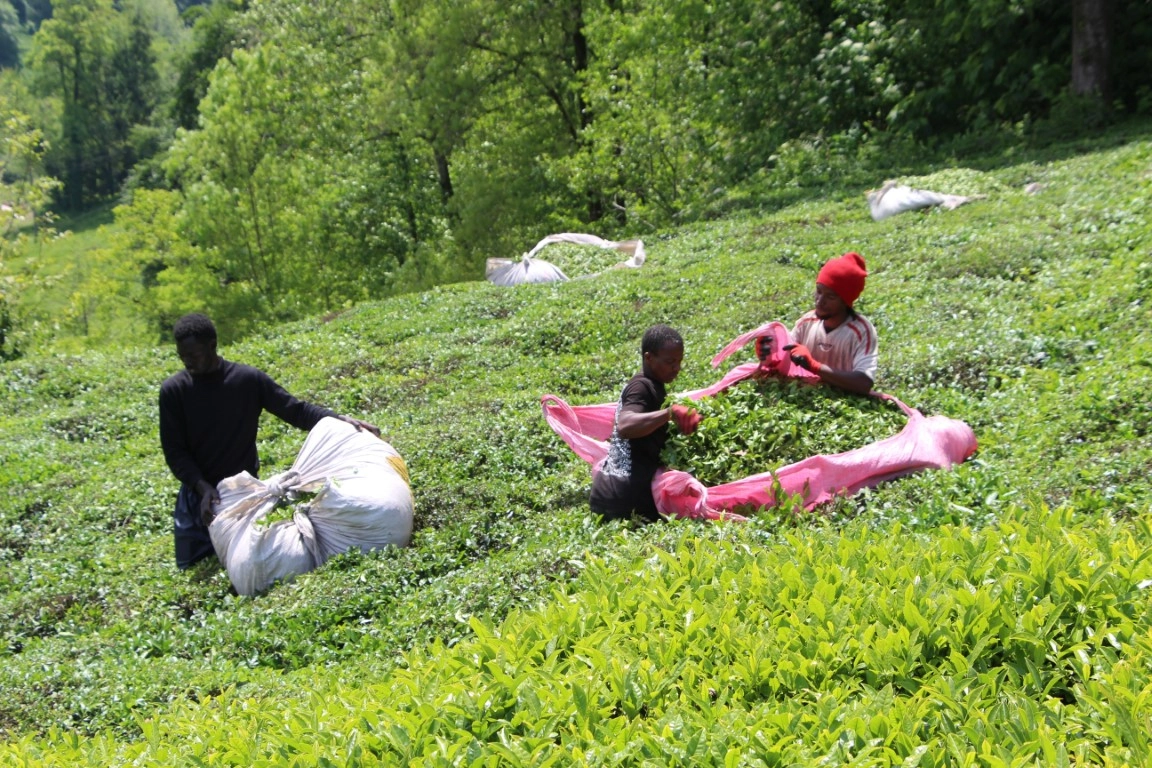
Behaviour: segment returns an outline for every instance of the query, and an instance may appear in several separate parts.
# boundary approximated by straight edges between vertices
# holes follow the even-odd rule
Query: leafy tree
[[[482,34],[476,5],[394,0],[389,9],[389,25],[383,33],[375,35],[369,43],[369,55],[376,63],[381,76],[371,86],[375,120],[381,136],[403,136],[427,146],[434,166],[442,203],[448,205],[453,197],[452,161],[484,107],[482,100],[488,77],[474,44]]]
[[[583,0],[547,3],[530,0],[508,3],[479,0],[468,3],[393,3],[394,26],[381,39],[378,61],[385,78],[380,90],[381,120],[399,116],[400,131],[428,145],[458,245],[470,254],[507,254],[552,227],[569,227],[601,218],[607,205],[599,188],[577,189],[556,164],[576,153],[594,116],[588,111],[582,81],[592,55],[584,32],[588,6]]]
[[[152,35],[139,16],[125,17],[118,13],[110,0],[64,0],[56,5],[53,18],[44,22],[34,39],[30,64],[41,92],[60,103],[59,134],[49,163],[63,179],[64,206],[74,210],[115,193],[135,159],[130,147],[131,128],[147,120],[156,100],[155,60],[151,47]]]
[[[926,138],[1045,117],[1067,96],[1096,94],[1105,99],[1113,96],[1139,109],[1139,90],[1147,87],[1146,62],[1138,64],[1127,52],[1144,47],[1152,33],[1152,9],[1145,3],[1112,4],[1109,0],[1024,0],[1012,3],[983,0],[971,3],[955,3],[936,0],[906,0],[887,4],[886,23],[894,30],[901,30],[888,63],[899,97],[889,116],[888,127]],[[1123,44],[1111,44],[1115,34],[1120,34]]]
[[[161,32],[167,0],[64,0],[38,36],[32,70],[59,113],[53,160],[67,184],[67,202],[77,206],[116,192],[129,164],[137,164],[131,187],[174,187],[160,217],[146,195],[118,214],[143,229],[154,225],[181,237],[198,278],[187,282],[175,264],[155,263],[155,282],[139,282],[151,328],[162,283],[201,287],[219,315],[278,318],[331,309],[450,275],[478,276],[484,256],[514,254],[546,233],[590,226],[605,235],[710,215],[750,189],[812,181],[827,183],[899,142],[937,142],[963,133],[1028,127],[1059,109],[1074,113],[1075,9],[1112,10],[1107,82],[1117,103],[1136,110],[1152,106],[1140,51],[1152,43],[1152,6],[1097,0],[974,0],[816,0],[768,5],[754,0],[560,0],[426,0],[221,1],[187,10],[193,44],[176,69],[165,68],[166,45],[179,46],[178,34]],[[163,175],[159,158],[174,127],[181,126]],[[123,280],[151,269],[133,261]],[[172,82],[177,94],[158,108]]]
[[[167,46],[179,48],[191,42],[192,38],[191,21],[187,20],[173,0],[119,0],[116,6],[122,15],[130,20],[137,16],[152,34],[154,54],[158,60],[157,65],[162,72],[164,78],[174,77],[175,71],[173,67],[171,52],[166,50]]]
[[[24,0],[25,12],[27,21],[33,25],[37,30],[44,21],[52,18],[54,11],[53,4],[53,0]]]
[[[20,297],[29,278],[13,266],[13,257],[22,252],[35,231],[36,220],[45,209],[58,182],[42,174],[42,157],[47,147],[41,132],[33,126],[28,116],[15,109],[4,94],[0,94],[0,361],[20,357],[28,345],[36,319],[34,308],[20,304]]]
[[[471,45],[491,57],[496,79],[486,98],[488,121],[494,129],[485,132],[477,149],[490,145],[502,149],[501,160],[489,167],[503,175],[496,180],[508,190],[504,197],[506,231],[519,235],[522,230],[539,232],[539,222],[549,218],[534,202],[569,210],[572,202],[583,207],[582,219],[598,222],[609,205],[599,187],[576,188],[571,181],[549,169],[580,151],[586,141],[585,133],[596,117],[588,108],[584,80],[593,55],[585,30],[589,19],[602,6],[583,0],[566,0],[554,3],[537,0],[519,0],[515,2],[488,5],[483,14],[483,35]],[[504,122],[516,126],[509,132],[496,127]],[[486,152],[475,153],[483,169]],[[577,198],[573,201],[563,199],[574,192]]]
[[[199,104],[207,91],[209,75],[219,61],[228,57],[235,46],[242,27],[241,14],[247,5],[246,0],[218,0],[206,6],[193,5],[185,18],[194,18],[193,41],[179,68],[171,108],[172,115],[179,127],[190,129],[197,127],[199,116]]]
[[[214,5],[216,0],[176,0],[176,5],[178,12],[183,13],[191,9],[196,8]]]
[[[287,19],[263,20],[260,29],[273,30],[270,39],[219,62],[201,106],[200,130],[183,132],[172,150],[172,167],[184,188],[188,235],[212,261],[224,291],[220,300],[224,311],[243,311],[254,317],[286,318],[320,310],[330,310],[393,290],[424,241],[437,241],[441,233],[433,178],[417,162],[404,136],[384,131],[365,131],[365,66],[358,29],[374,28],[338,3],[289,8],[262,8],[261,13],[287,13]]]
[[[610,10],[591,23],[589,34],[598,53],[588,77],[592,113],[597,117],[582,159],[573,165],[572,173],[587,178],[581,183],[609,189],[638,221],[661,222],[707,206],[714,193],[769,166],[775,149],[787,138],[821,125],[811,64],[818,52],[820,31],[813,16],[797,5],[735,2],[716,7],[704,2],[658,2]]]
[[[218,276],[200,250],[190,243],[182,231],[181,198],[177,191],[140,189],[133,193],[131,202],[114,208],[116,227],[112,229],[109,247],[97,252],[87,281],[81,286],[73,300],[74,304],[86,303],[86,310],[97,320],[89,325],[89,335],[94,343],[117,338],[135,337],[145,342],[166,340],[176,319],[187,312],[220,305],[222,290]]]
[[[21,23],[17,18],[17,11],[10,5],[0,4],[0,68],[17,68],[21,64],[19,46],[11,29]]]
[[[35,38],[30,62],[44,95],[56,97],[61,102],[60,134],[54,155],[48,161],[59,168],[64,187],[66,207],[78,210],[88,199],[108,191],[107,176],[110,170],[110,137],[107,131],[107,116],[103,99],[103,73],[113,49],[112,31],[117,19],[110,0],[67,0],[54,9],[54,17],[44,22]]]
[[[112,134],[126,141],[134,126],[148,123],[158,100],[159,81],[156,66],[156,57],[152,47],[153,37],[140,14],[130,17],[128,33],[124,42],[114,50],[111,57],[106,86]],[[138,160],[129,143],[125,141],[123,165],[128,168]]]

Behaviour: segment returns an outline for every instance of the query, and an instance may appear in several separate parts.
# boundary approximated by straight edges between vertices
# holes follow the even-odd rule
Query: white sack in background
[[[531,258],[525,255],[519,262],[505,259],[489,259],[487,279],[496,285],[503,286],[510,286],[522,284],[537,283],[561,282],[569,280],[562,270],[547,261]]]
[[[268,588],[273,582],[311,571],[335,555],[354,547],[366,551],[390,545],[407,546],[411,540],[414,506],[404,461],[389,443],[336,418],[324,418],[310,432],[292,468],[263,482],[244,471],[219,483],[220,512],[209,528],[214,547],[238,594],[251,596]],[[294,504],[293,518],[267,525],[260,522],[281,503]],[[310,501],[301,501],[301,494],[316,494]]]
[[[566,281],[567,277],[558,267],[535,257],[543,248],[553,243],[564,242],[617,250],[630,257],[612,267],[638,268],[646,261],[646,252],[642,240],[608,241],[594,235],[578,233],[560,233],[545,237],[518,261],[510,259],[489,258],[486,265],[486,278],[495,285],[508,286],[526,283],[540,283]]]
[[[980,199],[985,196],[964,196],[947,194],[912,188],[888,180],[879,190],[869,190],[866,194],[872,218],[878,221],[903,212],[936,206],[940,206],[947,210],[951,210],[973,200]]]

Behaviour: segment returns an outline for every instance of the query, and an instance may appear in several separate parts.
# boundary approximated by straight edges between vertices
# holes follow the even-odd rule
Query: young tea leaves
[[[740,383],[716,396],[690,404],[704,417],[692,436],[672,430],[662,456],[666,466],[688,472],[708,486],[734,481],[746,476],[779,469],[813,455],[839,453],[861,447],[900,432],[907,420],[898,407],[886,400],[849,394],[831,387],[775,378]]]

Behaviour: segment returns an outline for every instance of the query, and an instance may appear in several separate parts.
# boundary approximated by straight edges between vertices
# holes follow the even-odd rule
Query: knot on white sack
[[[270,496],[279,499],[284,499],[292,489],[299,479],[299,473],[293,469],[269,479],[266,483],[266,493]]]

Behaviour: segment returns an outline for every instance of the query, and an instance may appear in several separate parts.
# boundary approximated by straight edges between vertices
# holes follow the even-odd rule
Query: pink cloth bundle
[[[661,469],[653,480],[653,494],[661,514],[678,517],[745,520],[729,510],[747,505],[772,506],[774,481],[785,494],[802,496],[808,510],[838,495],[851,495],[863,488],[925,469],[944,469],[964,461],[978,449],[974,432],[965,422],[941,416],[927,417],[888,394],[873,392],[871,396],[891,400],[909,417],[906,426],[896,435],[841,454],[812,456],[781,468],[775,473],[768,471],[718,486],[706,487],[687,472]],[[572,407],[555,395],[544,395],[541,400],[545,418],[552,429],[596,471],[608,451],[607,441],[612,432],[616,403]],[[812,380],[815,375],[792,363],[783,347],[790,343],[787,329],[779,322],[772,322],[734,338],[712,361],[714,367],[758,336],[771,338],[771,354],[761,363],[742,363],[709,387],[684,394],[695,401],[711,396],[764,370],[788,377]]]

